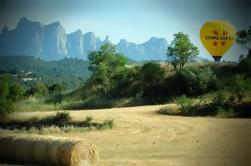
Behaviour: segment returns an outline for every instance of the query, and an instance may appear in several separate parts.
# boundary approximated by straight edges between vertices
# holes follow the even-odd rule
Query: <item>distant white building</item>
[[[29,81],[41,80],[41,77],[37,78],[22,78],[22,80],[26,82]]]
[[[26,76],[32,74],[32,72],[28,71],[30,72],[25,73]]]

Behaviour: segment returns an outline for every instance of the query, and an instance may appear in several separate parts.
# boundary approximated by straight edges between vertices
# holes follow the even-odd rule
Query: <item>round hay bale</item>
[[[72,139],[60,137],[46,136],[31,136],[15,134],[16,135],[10,135],[0,136],[0,160],[10,162],[29,163],[49,165],[70,166],[93,166],[97,165],[98,159],[98,153],[95,145],[86,140],[80,139]]]

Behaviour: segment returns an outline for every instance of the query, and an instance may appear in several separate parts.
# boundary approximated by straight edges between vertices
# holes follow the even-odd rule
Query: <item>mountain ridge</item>
[[[109,40],[109,36],[106,36],[104,40],[102,40],[92,32],[88,32],[84,33],[79,29],[72,33],[66,34],[64,27],[60,23],[59,21],[53,22],[49,24],[44,25],[37,21],[32,21],[26,18],[27,17],[22,17],[15,28],[9,31],[7,26],[5,26],[0,34],[0,54],[13,56],[14,55],[29,55],[46,60],[57,60],[62,59],[66,57],[70,57],[83,59],[87,59],[88,53],[91,51],[98,50],[103,44],[108,43],[113,43]],[[167,40],[163,38],[151,37],[148,41],[138,44],[122,39],[116,44],[117,51],[123,54],[127,57],[131,59],[139,61],[148,60],[166,60],[166,50],[168,45]]]

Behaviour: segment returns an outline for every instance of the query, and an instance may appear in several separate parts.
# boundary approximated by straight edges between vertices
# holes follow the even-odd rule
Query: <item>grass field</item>
[[[251,165],[251,119],[229,119],[205,117],[188,117],[159,115],[155,111],[167,105],[157,105],[155,106],[147,106],[120,108],[93,110],[87,110],[71,111],[70,113],[74,120],[81,120],[88,116],[92,116],[95,121],[101,121],[108,118],[114,119],[115,125],[113,129],[103,130],[97,130],[85,132],[56,133],[52,135],[89,139],[98,146],[100,159],[99,166],[189,166],[246,166]],[[49,114],[53,114],[56,112],[29,112],[25,113],[16,113],[15,118],[20,119],[30,118],[36,116],[41,117]],[[3,130],[2,135],[6,132],[12,132]],[[174,107],[172,104],[168,106]]]

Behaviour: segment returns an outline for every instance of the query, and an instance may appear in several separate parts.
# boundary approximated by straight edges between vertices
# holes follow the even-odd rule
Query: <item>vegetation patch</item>
[[[93,118],[89,116],[88,116],[82,121],[73,121],[69,113],[70,112],[57,112],[55,116],[50,116],[40,119],[35,118],[23,121],[3,119],[0,123],[0,128],[4,129],[15,130],[20,130],[33,133],[34,132],[42,133],[47,132],[53,131],[54,132],[60,132],[79,131],[88,131],[94,129],[112,129],[114,124],[114,123],[113,119],[107,119],[105,120],[101,123],[93,122]]]
[[[232,103],[233,97],[234,96],[228,95],[230,94],[225,91],[219,91],[215,96],[211,102],[205,102],[204,100],[194,99],[189,98],[185,96],[182,96],[176,99],[176,103],[177,105],[176,107],[172,106],[168,106],[159,110],[155,111],[159,114],[169,115],[182,116],[208,116],[224,118],[251,118],[251,103],[250,101],[236,102]]]
[[[191,43],[189,36],[181,32],[174,34],[174,38],[167,50],[169,62],[148,61],[143,63],[129,64],[127,58],[116,51],[116,47],[110,43],[106,43],[97,50],[90,52],[88,56],[88,62],[71,59],[65,59],[59,62],[50,62],[52,66],[54,65],[60,68],[71,63],[81,65],[83,69],[79,70],[74,77],[78,77],[80,73],[88,68],[89,77],[83,78],[81,84],[73,90],[65,87],[66,83],[65,81],[56,82],[43,79],[25,84],[19,82],[19,78],[24,78],[25,75],[30,76],[31,73],[14,72],[8,75],[4,74],[0,75],[0,114],[7,114],[16,110],[20,111],[54,110],[93,109],[156,104],[164,104],[173,102],[178,105],[179,109],[176,114],[180,115],[195,116],[241,117],[247,115],[249,118],[248,105],[251,101],[251,83],[250,74],[251,54],[250,47],[246,47],[250,42],[250,26],[249,29],[237,33],[237,43],[248,49],[246,55],[242,55],[239,62],[227,62],[215,63],[211,62],[195,63],[189,63],[191,58],[193,58],[199,54],[198,48]],[[58,74],[55,79],[63,73],[67,75],[72,75],[68,72],[75,73],[74,69],[79,68],[70,65],[70,70],[63,69],[59,71],[50,67],[50,72],[52,71]],[[44,62],[30,59],[27,57],[31,62],[38,63],[43,66]],[[74,79],[68,79],[69,82],[74,81]],[[7,63],[12,63],[9,59]],[[167,113],[170,111],[160,111]],[[176,112],[171,111],[173,115]]]

